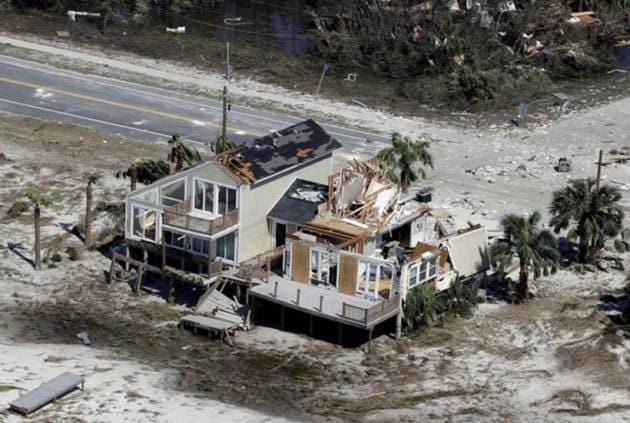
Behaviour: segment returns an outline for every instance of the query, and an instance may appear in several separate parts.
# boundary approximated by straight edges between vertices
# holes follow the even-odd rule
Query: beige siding
[[[270,229],[267,220],[267,214],[294,180],[298,178],[323,184],[327,184],[329,175],[332,169],[332,157],[330,157],[256,187],[248,186],[243,186],[241,199],[239,257],[241,262],[271,249],[273,244]]]
[[[236,188],[237,184],[234,179],[227,174],[220,166],[214,162],[209,162],[206,164],[185,172],[188,178],[187,183],[187,194],[188,198],[192,198],[194,189],[193,182],[193,178],[199,178],[222,185]]]

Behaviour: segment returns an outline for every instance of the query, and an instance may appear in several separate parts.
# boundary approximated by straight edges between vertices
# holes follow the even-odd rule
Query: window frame
[[[226,214],[234,210],[239,210],[240,195],[238,187],[236,187],[219,183],[206,179],[198,177],[193,177],[193,191],[192,195],[193,199],[193,208],[194,210],[219,216],[223,216],[224,214],[219,213],[219,192],[220,188],[226,189],[226,205],[229,205],[229,192],[230,190],[234,191],[234,196],[235,206],[233,210],[229,210]],[[213,186],[213,205],[212,210],[200,209],[196,207],[196,187],[197,181],[202,182]],[[204,184],[204,208],[205,206],[205,194],[206,190]]]
[[[172,207],[178,204],[185,202],[187,198],[188,178],[184,176],[184,177],[175,180],[165,184],[159,187],[159,205],[162,207]],[[184,182],[184,198],[181,200],[173,197],[165,196],[163,192],[165,188],[180,182],[182,181]],[[175,201],[175,204],[164,204],[163,199]]]

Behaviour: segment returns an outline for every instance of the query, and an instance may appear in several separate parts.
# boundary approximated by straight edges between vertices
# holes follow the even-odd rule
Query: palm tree
[[[582,263],[591,262],[595,260],[604,246],[607,239],[615,238],[622,232],[624,212],[619,204],[622,196],[618,189],[609,185],[604,185],[598,188],[595,180],[589,179],[572,181],[568,186],[553,193],[550,211],[552,217],[550,223],[556,233],[569,228],[567,236],[569,240],[578,240],[578,261]]]
[[[403,310],[407,326],[412,329],[421,326],[433,326],[439,319],[440,314],[445,310],[445,304],[443,299],[439,294],[434,287],[427,284],[423,284],[410,290],[406,296]]]
[[[184,163],[189,165],[202,160],[200,153],[194,148],[188,145],[180,135],[174,134],[168,143],[172,146],[171,150],[168,155],[168,161],[175,164],[175,172],[179,172],[183,169]]]
[[[519,280],[517,286],[517,301],[522,302],[529,297],[528,284],[529,272],[533,271],[535,280],[542,274],[546,275],[550,272],[556,272],[560,256],[554,235],[548,230],[538,228],[542,216],[536,211],[528,218],[513,214],[509,214],[503,217],[500,223],[504,233],[504,238],[496,241],[491,248],[491,257],[493,266],[500,272],[504,273],[511,264],[514,256],[518,257],[519,265]]]
[[[413,140],[394,131],[391,138],[392,146],[380,151],[376,156],[376,160],[383,169],[388,179],[395,183],[399,184],[402,190],[406,192],[410,185],[421,177],[425,179],[426,175],[424,168],[417,166],[417,163],[433,168],[433,162],[432,157],[428,150],[430,142],[420,139]]]
[[[137,182],[141,182],[144,184],[150,184],[170,174],[170,165],[166,162],[162,160],[153,160],[141,158],[136,158],[127,170],[116,172],[116,177],[130,178],[131,184],[130,188],[132,192],[136,190]]]
[[[41,207],[49,207],[52,203],[47,199],[41,195],[36,193],[31,193],[27,195],[33,206],[34,214],[34,222],[35,242],[34,246],[35,260],[35,270],[41,270],[41,244],[40,227]]]
[[[93,190],[93,185],[100,179],[100,175],[96,174],[89,174],[85,176],[87,181],[86,192],[86,211],[85,215],[84,236],[84,242],[87,248],[90,248],[92,243],[92,212]]]

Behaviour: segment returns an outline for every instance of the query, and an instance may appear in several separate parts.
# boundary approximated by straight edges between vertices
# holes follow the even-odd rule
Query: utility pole
[[[231,78],[230,59],[230,55],[229,42],[226,42],[226,78],[228,81],[229,82]]]
[[[227,122],[228,100],[228,90],[227,86],[224,86],[223,93],[223,108],[222,125],[220,138],[220,142],[224,145],[227,141]]]
[[[329,69],[330,67],[331,66],[325,63],[324,62],[323,69],[317,88],[315,95],[316,96],[318,96],[320,91],[323,80],[326,73]]]
[[[601,174],[601,170],[603,163],[602,161],[603,157],[603,152],[600,148],[599,154],[599,158],[597,164],[597,172],[596,185],[596,189],[599,189],[600,187]]]

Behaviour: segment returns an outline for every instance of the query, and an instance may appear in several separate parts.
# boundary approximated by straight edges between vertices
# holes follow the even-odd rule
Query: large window
[[[194,205],[195,209],[201,210],[206,212],[220,215],[224,215],[237,208],[237,194],[236,189],[230,188],[199,180],[195,180]]]
[[[180,180],[166,185],[161,188],[161,204],[164,206],[172,206],[184,201],[185,199],[185,193],[186,183],[184,178]]]
[[[417,262],[409,266],[408,275],[408,285],[410,289],[422,283],[438,276],[438,268],[439,256],[428,253],[430,255],[423,256],[420,262]]]
[[[236,209],[236,190],[228,187],[219,186],[217,187],[218,195],[218,203],[217,214],[221,215],[225,215],[229,212]]]
[[[216,244],[216,256],[221,257],[227,260],[235,261],[236,253],[236,233],[232,232],[222,237],[217,239]]]
[[[391,267],[384,264],[359,260],[359,265],[357,283],[357,292],[367,297],[376,299],[380,296],[386,299],[390,297],[392,282],[393,272]]]
[[[195,237],[172,231],[164,230],[163,235],[165,244],[174,247],[207,256],[210,254],[210,241],[207,239]]]
[[[194,206],[196,209],[205,211],[210,213],[214,213],[214,186],[213,184],[198,180],[195,180],[195,202]]]
[[[157,215],[155,211],[143,207],[133,206],[132,233],[134,236],[154,241],[156,240],[156,223]]]

